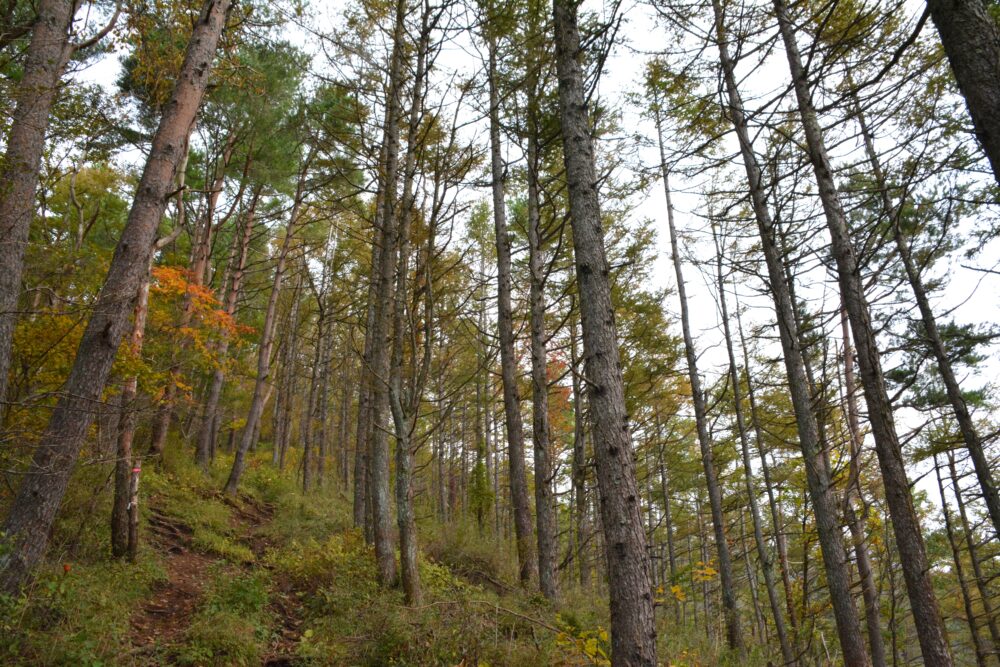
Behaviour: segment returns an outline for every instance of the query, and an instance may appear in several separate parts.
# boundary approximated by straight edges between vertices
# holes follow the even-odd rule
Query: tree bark
[[[981,0],[928,0],[927,7],[937,30],[960,90],[966,101],[977,138],[989,161],[996,180],[1000,184],[1000,29],[989,10],[990,4]]]
[[[836,263],[842,298],[848,312],[858,356],[859,368],[897,546],[924,661],[932,667],[950,667],[952,662],[944,626],[930,577],[930,568],[918,518],[915,511],[885,383],[870,313],[848,224],[834,179],[832,165],[829,158],[790,19],[784,0],[773,0],[774,6],[786,52],[808,150],[831,238],[831,250]]]
[[[15,105],[0,174],[0,265],[3,269],[0,273],[0,406],[5,399],[11,364],[13,336],[18,317],[18,307],[25,254],[34,213],[39,174],[51,109],[57,96],[59,82],[73,51],[69,41],[69,35],[77,2],[73,0],[41,0],[37,7],[37,17],[32,29],[32,36],[25,54],[23,74],[17,89]]]
[[[498,329],[508,448],[509,481],[519,567],[519,577],[522,584],[527,585],[535,575],[536,564],[532,550],[532,529],[524,458],[523,425],[520,407],[520,397],[517,382],[517,361],[515,357],[511,299],[511,252],[505,205],[505,174],[500,136],[500,115],[496,60],[497,54],[495,36],[488,35],[488,80],[489,84],[492,197],[497,255],[498,287],[497,293]]]
[[[610,269],[605,250],[592,135],[585,93],[576,5],[572,0],[553,0],[560,119],[577,277],[580,299],[585,366],[605,543],[610,597],[612,662],[616,667],[633,666],[651,667],[657,663],[653,602],[630,432],[626,409],[611,288]]]
[[[31,466],[14,499],[4,526],[6,554],[0,560],[0,589],[10,593],[17,591],[43,556],[50,531],[83,442],[125,331],[153,250],[153,243],[178,166],[183,159],[188,136],[206,88],[216,50],[230,4],[229,0],[207,0],[195,25],[180,73],[153,139],[152,146],[124,229],[93,312],[79,344],[73,367],[34,455]]]

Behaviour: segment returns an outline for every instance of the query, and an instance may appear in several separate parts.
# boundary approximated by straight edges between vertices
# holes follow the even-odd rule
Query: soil
[[[169,647],[181,641],[202,600],[205,584],[211,577],[208,570],[215,565],[227,563],[221,557],[196,551],[192,547],[193,530],[182,522],[159,511],[153,506],[146,534],[154,548],[163,555],[166,577],[152,592],[151,596],[132,616],[131,653],[139,664],[157,665],[170,664]],[[274,639],[263,660],[263,666],[278,667],[300,664],[295,652],[301,633],[301,606],[296,596],[279,582],[272,594],[269,608],[275,619]],[[245,496],[237,500],[224,496],[220,499],[233,508],[232,525],[240,539],[255,555],[256,563],[243,565],[247,568],[262,567],[270,543],[264,530],[273,518],[274,508]]]

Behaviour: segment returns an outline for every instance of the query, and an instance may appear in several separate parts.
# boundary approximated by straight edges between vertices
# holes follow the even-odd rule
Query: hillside
[[[91,470],[79,474],[70,509],[57,525],[53,552],[62,558],[48,562],[21,600],[4,602],[0,657],[8,665],[597,665],[608,664],[606,602],[597,591],[569,590],[557,606],[518,587],[509,548],[480,535],[473,521],[442,526],[431,521],[420,525],[427,541],[420,562],[426,601],[417,608],[404,606],[401,591],[378,586],[373,551],[351,524],[348,504],[335,488],[303,496],[291,473],[274,471],[263,452],[250,463],[243,492],[234,500],[218,492],[227,469],[220,461],[209,476],[175,456],[143,472],[141,547],[135,564],[108,560],[107,532],[85,528],[93,514],[109,511],[107,497],[84,497]],[[716,664],[712,647],[696,642],[676,652],[675,665]],[[681,628],[663,625],[665,645],[679,647],[688,639]]]

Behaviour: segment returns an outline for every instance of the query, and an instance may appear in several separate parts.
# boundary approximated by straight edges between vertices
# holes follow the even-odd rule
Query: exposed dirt
[[[208,570],[214,564],[224,562],[220,557],[199,553],[191,548],[192,529],[182,522],[161,513],[153,507],[148,525],[148,537],[157,550],[164,554],[166,578],[132,617],[131,653],[139,664],[163,664],[170,659],[162,651],[182,638],[202,599],[204,586],[209,577]],[[295,650],[301,635],[301,604],[289,588],[278,581],[271,595],[269,607],[276,621],[274,638],[263,661],[264,666],[276,667],[299,664]],[[273,518],[274,508],[246,496],[236,500],[220,495],[219,499],[233,509],[232,522],[237,538],[252,550],[258,562],[244,567],[262,567],[270,542],[263,530]]]
[[[145,602],[132,618],[134,655],[153,655],[159,647],[167,645],[185,631],[201,597],[207,569],[216,559],[194,551],[190,548],[192,530],[184,524],[153,510],[149,523],[149,538],[165,555],[166,580],[155,589],[151,598]]]

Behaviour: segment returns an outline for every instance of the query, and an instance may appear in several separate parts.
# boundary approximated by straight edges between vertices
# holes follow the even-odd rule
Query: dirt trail
[[[193,530],[182,522],[152,507],[146,535],[155,548],[163,554],[166,579],[152,591],[152,596],[133,614],[131,641],[133,648],[131,652],[138,664],[162,664],[169,659],[162,651],[181,640],[201,602],[206,582],[210,579],[208,570],[214,565],[227,563],[222,557],[200,553],[192,549]],[[300,636],[299,601],[279,584],[272,593],[269,606],[275,617],[277,626],[272,643],[263,661],[264,665],[275,667],[297,664],[295,650]],[[232,508],[232,524],[236,538],[252,550],[257,562],[243,566],[251,569],[262,567],[267,550],[271,545],[263,530],[272,520],[274,511],[272,507],[245,496],[238,501],[220,495],[219,500]]]
[[[166,580],[154,589],[151,599],[145,602],[132,619],[134,653],[139,656],[153,654],[157,649],[170,643],[184,632],[201,598],[202,589],[207,576],[206,571],[217,559],[191,550],[192,531],[190,527],[153,509],[149,522],[148,536],[157,549],[165,553]]]

